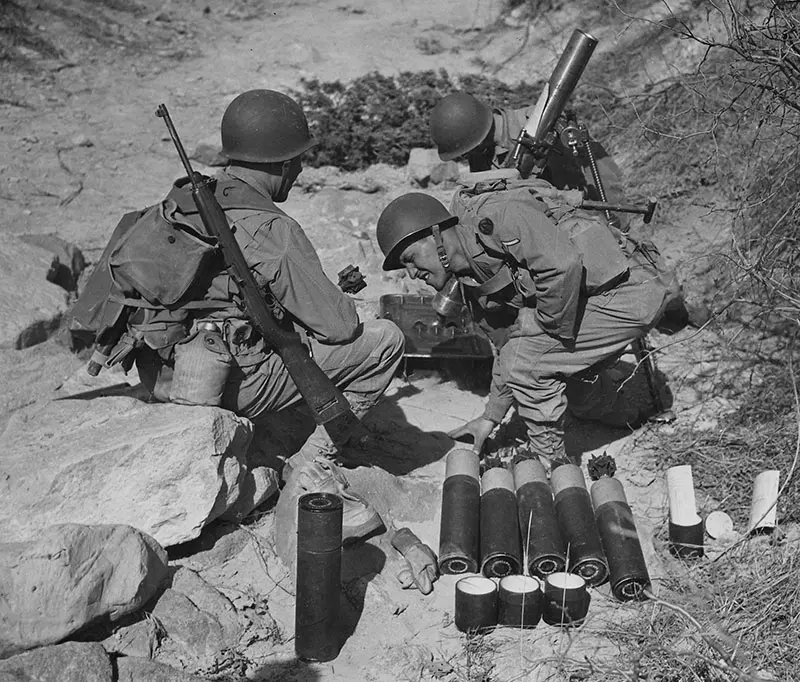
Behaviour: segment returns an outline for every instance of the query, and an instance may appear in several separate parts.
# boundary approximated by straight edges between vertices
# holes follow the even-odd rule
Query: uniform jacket
[[[245,184],[258,194],[257,206],[229,209],[225,212],[237,241],[257,283],[268,286],[271,293],[280,305],[273,308],[279,323],[288,328],[294,328],[323,343],[338,344],[349,342],[359,334],[360,322],[353,301],[343,294],[324,273],[317,253],[299,224],[276,206],[268,194],[264,173],[242,167],[228,167],[218,175],[218,180]],[[247,318],[236,284],[226,270],[221,270],[193,300],[209,303],[207,308],[195,305],[190,309],[146,311],[144,341],[150,348],[166,354],[177,340],[176,331],[187,330],[192,318]],[[200,218],[195,214],[189,221],[201,225]],[[169,196],[175,196],[180,190],[177,183]]]

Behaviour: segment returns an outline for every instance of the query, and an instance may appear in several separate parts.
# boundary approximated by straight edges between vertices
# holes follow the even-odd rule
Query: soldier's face
[[[443,288],[449,277],[438,257],[435,242],[432,236],[428,236],[411,244],[404,249],[399,258],[400,263],[404,266],[410,278],[423,280],[427,284],[438,291]]]

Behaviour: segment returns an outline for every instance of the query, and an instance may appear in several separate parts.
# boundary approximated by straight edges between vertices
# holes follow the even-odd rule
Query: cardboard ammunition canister
[[[779,490],[779,470],[765,470],[758,474],[754,482],[749,521],[748,526],[748,533],[759,532],[769,532],[777,526],[777,502]]]
[[[591,599],[586,586],[586,581],[578,575],[565,572],[559,572],[547,576],[544,580],[542,603],[542,618],[547,624],[557,626],[576,627],[581,625],[584,621],[588,612]]]
[[[480,523],[480,540],[481,572],[488,578],[497,578],[520,573],[521,563],[520,538],[516,496],[514,492],[513,475],[509,470],[499,467],[487,469],[481,480]]]
[[[339,496],[328,493],[309,493],[301,496],[298,501],[296,591],[295,620],[295,651],[298,658],[305,661],[325,662],[335,659],[341,648],[339,614],[341,586],[341,553],[343,502]]]
[[[646,598],[643,591],[650,586],[649,575],[631,509],[627,501],[621,482],[614,478],[601,478],[591,485],[591,497],[594,507],[597,524],[609,569],[612,594],[620,601],[642,600]]]
[[[591,586],[602,585],[608,578],[608,568],[595,518],[589,493],[580,467],[573,464],[562,464],[551,471],[551,485],[554,495],[554,502],[559,525],[568,550],[569,562],[569,571],[580,576]]]
[[[697,510],[691,465],[680,465],[668,468],[666,474],[669,507],[670,521],[679,526],[693,526],[700,521]]]
[[[514,469],[514,479],[517,500],[519,524],[521,533],[523,562],[530,574],[543,578],[548,574],[564,570],[566,563],[566,550],[556,514],[552,493],[545,468],[538,460],[526,459],[518,462]]]
[[[446,474],[443,484],[439,547],[439,569],[442,574],[478,573],[480,513],[480,493],[479,456],[471,450],[459,449],[449,453],[446,460]]]
[[[498,620],[498,588],[496,582],[482,576],[470,576],[459,579],[456,584],[455,595],[455,624],[458,630],[469,633],[484,631],[497,625]]]
[[[542,596],[541,585],[538,579],[533,577],[520,575],[502,577],[499,583],[498,598],[498,624],[506,626],[526,629],[535,627],[541,619],[541,600]]]

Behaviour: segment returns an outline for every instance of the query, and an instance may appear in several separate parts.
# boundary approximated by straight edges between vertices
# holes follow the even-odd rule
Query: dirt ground
[[[29,54],[41,69],[5,69],[0,104],[0,233],[54,233],[80,246],[90,261],[96,258],[121,213],[158,201],[181,168],[162,123],[153,114],[158,103],[166,103],[187,147],[215,137],[224,107],[239,92],[256,87],[293,88],[304,77],[347,80],[373,70],[387,73],[443,67],[455,74],[509,62],[495,73],[506,80],[546,78],[573,27],[587,28],[601,40],[599,51],[613,51],[631,36],[603,10],[588,18],[578,4],[560,4],[531,23],[496,22],[503,7],[499,0],[357,0],[197,2],[193,0],[145,1],[135,13],[103,8],[102,35],[76,32],[75,15],[52,13],[46,2],[30,8],[34,27],[64,51],[61,56]],[[282,568],[271,554],[272,514],[265,509],[224,543],[208,539],[197,557],[198,544],[175,553],[240,605],[249,594],[265,599],[281,635],[252,643],[244,651],[247,678],[265,680],[520,680],[605,679],[602,666],[629,667],[625,652],[608,634],[654,605],[615,603],[607,586],[594,590],[592,612],[585,626],[573,632],[540,625],[535,631],[498,631],[475,645],[458,633],[453,624],[454,577],[442,577],[429,597],[398,589],[394,576],[396,566],[384,539],[344,553],[348,604],[343,625],[350,634],[336,662],[304,667],[293,658],[293,599]],[[389,457],[377,463],[398,477],[387,479],[384,505],[396,525],[407,525],[436,549],[439,517],[436,502],[447,452],[456,445],[443,434],[481,413],[487,387],[463,367],[436,368],[427,363],[409,363],[367,423],[386,440]],[[419,290],[403,276],[382,274],[373,230],[378,213],[392,198],[411,189],[402,169],[383,167],[361,174],[381,186],[377,192],[327,188],[305,191],[316,171],[308,170],[284,208],[304,226],[332,279],[347,263],[359,264],[369,286],[358,298],[363,315],[375,315],[382,294]],[[593,452],[613,454],[635,516],[656,592],[683,570],[666,553],[666,485],[651,452],[653,440],[669,438],[670,426],[649,425],[635,432],[576,423],[569,436],[568,451],[585,462]],[[688,328],[675,337],[651,335],[679,419],[700,430],[714,427],[716,417],[732,406],[704,390],[725,370],[713,337]],[[729,227],[715,195],[707,193],[661,200],[659,222],[648,230],[685,277],[708,268],[705,258],[727,240]],[[79,363],[34,361],[44,353],[58,355],[49,344],[19,352],[20,363],[3,361],[3,379],[27,386],[29,400],[43,399],[59,383],[79,370]],[[647,56],[640,77],[655,79],[686,58],[684,46],[660,46]],[[494,443],[513,444],[514,423],[502,428]],[[703,288],[687,282],[688,295],[702,300]],[[629,388],[646,399],[641,380]],[[66,3],[88,14],[92,5]],[[636,169],[625,167],[629,181],[636,181]],[[420,48],[437,40],[441,51]],[[643,13],[659,9],[641,2]],[[631,150],[620,149],[623,166]],[[444,200],[450,191],[433,189]]]

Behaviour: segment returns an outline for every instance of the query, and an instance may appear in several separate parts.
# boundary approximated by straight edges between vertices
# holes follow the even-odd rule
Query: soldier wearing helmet
[[[434,107],[430,116],[430,133],[442,161],[465,159],[469,164],[470,172],[479,172],[501,167],[507,154],[513,150],[516,139],[535,107],[531,106],[513,110],[491,107],[469,93],[457,92],[442,98]],[[582,189],[587,199],[600,200],[588,161],[584,159],[577,159],[558,140],[549,153],[542,177],[559,189]],[[604,148],[595,141],[591,141],[608,202],[624,201],[621,181],[621,172]]]
[[[267,283],[271,295],[267,302],[279,324],[300,334],[315,362],[345,394],[357,418],[363,416],[385,391],[404,353],[402,332],[391,322],[382,319],[361,323],[353,301],[326,277],[317,253],[300,225],[276,205],[286,200],[302,168],[301,156],[314,145],[305,114],[299,104],[284,94],[263,88],[240,93],[226,108],[221,123],[222,149],[229,162],[216,178],[215,192],[257,283]],[[148,322],[153,325],[178,323],[186,338],[177,344],[149,343],[137,351],[136,361],[142,382],[156,400],[174,400],[173,370],[177,350],[201,331],[215,333],[220,346],[214,369],[229,358],[230,369],[221,391],[221,406],[251,419],[299,403],[301,397],[280,357],[268,347],[248,318],[236,285],[228,271],[218,266],[203,287],[196,288],[194,298],[175,310],[158,311]],[[345,477],[332,461],[354,446],[344,433],[336,444],[321,426],[316,429],[298,452],[289,458],[283,469],[290,497],[301,490],[328,490],[344,498],[344,538],[351,539],[373,532],[382,525],[378,514],[349,490]],[[185,178],[176,183],[169,196],[179,208],[186,209],[186,219],[203,234],[199,216],[191,214],[192,201]],[[354,436],[365,438],[363,430]]]
[[[480,194],[475,202],[457,192],[449,210],[435,198],[423,193],[408,193],[394,200],[384,209],[377,223],[377,239],[384,256],[384,270],[404,269],[439,292],[457,278],[474,318],[493,340],[496,350],[490,396],[482,415],[448,434],[452,437],[473,436],[475,452],[480,453],[488,436],[513,404],[528,428],[527,456],[536,456],[547,465],[564,457],[563,426],[567,406],[579,416],[621,426],[638,423],[643,416],[637,406],[627,404],[623,393],[614,391],[613,377],[601,368],[618,357],[632,341],[644,335],[662,316],[669,294],[656,259],[645,257],[634,248],[628,249],[620,272],[609,271],[608,284],[586,293],[586,257],[560,225],[555,224],[526,187],[520,190],[507,189]]]

